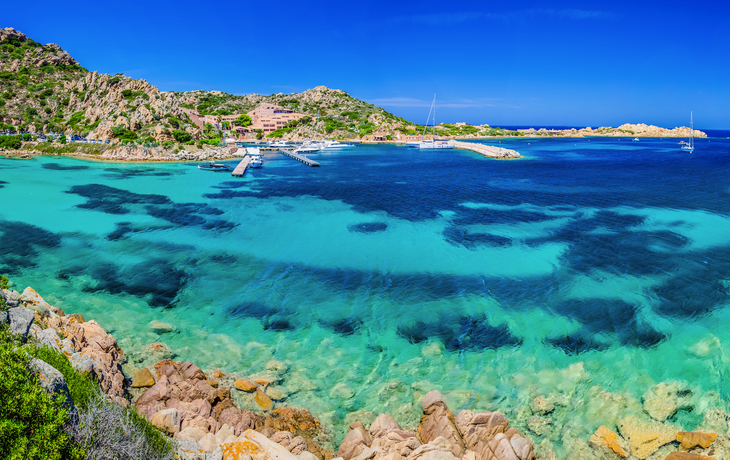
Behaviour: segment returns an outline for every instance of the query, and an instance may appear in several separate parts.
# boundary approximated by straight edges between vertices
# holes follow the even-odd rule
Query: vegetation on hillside
[[[30,337],[25,339],[10,332],[6,322],[0,325],[0,458],[12,460],[74,460],[79,459],[170,460],[174,459],[172,442],[132,408],[126,408],[110,400],[102,391],[94,376],[76,372],[65,355],[46,347],[41,347]],[[31,371],[30,362],[35,358],[49,364],[63,375],[75,408],[64,405],[64,399],[47,393],[42,387],[35,373]],[[0,288],[5,289],[9,287],[8,279],[0,275]],[[0,295],[0,310],[6,309],[4,298]]]

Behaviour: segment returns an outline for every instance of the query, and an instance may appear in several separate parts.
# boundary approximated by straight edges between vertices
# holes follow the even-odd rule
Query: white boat
[[[639,142],[639,138],[637,137],[636,136],[633,140],[633,142]]]
[[[284,140],[280,140],[272,143],[267,144],[271,147],[278,148],[284,147],[284,148],[288,147],[292,147],[291,146],[288,142]]]
[[[690,130],[689,141],[684,143],[681,147],[682,150],[685,150],[691,153],[694,151],[694,139],[693,120],[693,116],[691,111],[690,126]]]
[[[436,139],[435,132],[435,105],[436,95],[434,95],[434,98],[429,116],[430,117],[431,112],[433,113],[432,134],[432,139],[429,141],[421,141],[418,146],[419,149],[451,149],[455,148],[454,144],[446,141],[440,141]],[[424,126],[424,136],[425,134],[425,128]],[[426,124],[428,124],[428,119]]]
[[[420,143],[419,148],[422,149],[454,149],[455,145],[447,141],[425,141]]]
[[[261,156],[252,156],[250,161],[249,162],[249,167],[252,168],[261,168],[263,164],[263,162]]]
[[[334,140],[329,140],[331,141],[326,141],[323,148],[326,149],[337,149],[354,148],[355,146],[354,144],[350,143],[344,143]]]

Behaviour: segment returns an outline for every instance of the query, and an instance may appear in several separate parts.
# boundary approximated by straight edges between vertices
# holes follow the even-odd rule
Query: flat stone
[[[717,433],[707,432],[678,432],[676,438],[678,442],[680,442],[682,447],[686,449],[691,449],[698,446],[704,448],[708,448],[717,439],[718,435]]]
[[[655,420],[661,422],[665,421],[681,409],[688,409],[692,407],[692,393],[681,384],[677,382],[673,382],[667,383],[663,382],[648,390],[643,396],[643,409]]]
[[[8,315],[11,333],[20,334],[24,336],[28,335],[31,326],[34,320],[34,312],[28,309],[21,307],[16,307],[8,310]]]
[[[589,443],[595,447],[606,447],[622,457],[629,457],[629,448],[624,440],[618,436],[618,434],[604,426],[600,426],[590,438]]]
[[[261,389],[257,389],[255,394],[254,401],[264,410],[270,410],[273,405],[272,401]]]
[[[283,387],[279,386],[280,387],[270,387],[266,389],[266,393],[272,400],[277,401],[282,401],[287,398],[289,394],[287,390]]]
[[[630,443],[632,455],[640,459],[644,459],[656,451],[662,446],[676,440],[676,436],[677,430],[673,427],[654,422],[643,422],[633,415],[620,420],[618,426],[620,434]]]
[[[176,329],[173,325],[156,320],[152,320],[148,325],[151,330],[157,334],[163,334],[172,332]]]
[[[355,395],[355,391],[343,382],[340,382],[333,387],[329,393],[331,397],[340,399],[345,400],[351,399]]]
[[[148,368],[143,368],[136,371],[134,377],[131,387],[136,388],[150,387],[155,384],[155,380],[152,374]]]
[[[252,393],[256,391],[258,387],[256,384],[247,379],[239,379],[234,382],[234,386],[239,390],[249,393]]]
[[[219,370],[214,370],[212,374],[212,377],[216,379],[219,379],[227,376],[228,375]]]

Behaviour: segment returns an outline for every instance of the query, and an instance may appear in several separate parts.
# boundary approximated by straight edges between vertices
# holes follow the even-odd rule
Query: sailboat
[[[411,147],[423,149],[454,149],[454,144],[444,141],[437,141],[435,134],[435,105],[436,95],[434,95],[434,99],[429,113],[429,118],[426,123],[422,137],[421,141],[417,143],[407,143],[408,146]],[[431,118],[433,112],[432,134],[432,138],[430,141],[422,140],[424,139],[428,123]]]
[[[682,146],[681,147],[682,150],[687,150],[691,154],[694,150],[694,140],[693,119],[692,113],[691,111],[690,126],[690,130],[689,141],[687,142],[683,142]]]

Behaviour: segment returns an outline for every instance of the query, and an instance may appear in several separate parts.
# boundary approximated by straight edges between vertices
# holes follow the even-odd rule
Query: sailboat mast
[[[436,94],[434,94],[433,107],[433,115],[432,136],[432,142],[436,143],[435,142],[435,114],[436,110],[435,106]]]
[[[693,148],[694,148],[693,122],[693,113],[691,110],[690,134],[690,147]]]

